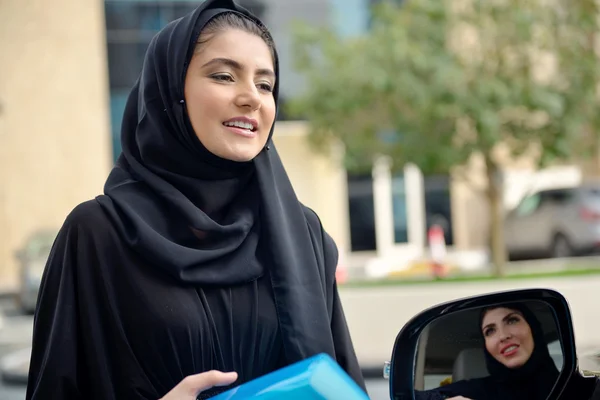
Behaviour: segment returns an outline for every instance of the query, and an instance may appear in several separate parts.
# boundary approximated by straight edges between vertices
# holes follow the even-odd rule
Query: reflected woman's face
[[[482,322],[482,332],[485,339],[485,345],[488,352],[498,361],[509,368],[517,368],[523,366],[529,359],[534,349],[534,342],[530,326],[519,311],[507,308],[500,307],[487,311]]]

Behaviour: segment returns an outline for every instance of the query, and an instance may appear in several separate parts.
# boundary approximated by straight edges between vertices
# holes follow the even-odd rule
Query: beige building
[[[30,234],[39,229],[60,226],[68,212],[78,203],[100,192],[111,163],[105,35],[102,2],[90,0],[0,0],[0,286],[14,285],[17,274],[17,266],[14,254]]]

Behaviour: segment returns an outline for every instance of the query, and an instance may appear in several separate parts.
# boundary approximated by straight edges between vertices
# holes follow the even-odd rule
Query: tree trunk
[[[598,134],[594,131],[594,127],[590,128],[593,139],[594,153],[594,158],[595,164],[593,170],[592,177],[596,177],[600,176],[600,138]]]
[[[507,258],[504,240],[503,224],[504,220],[504,213],[502,196],[503,192],[502,181],[498,175],[499,171],[496,165],[490,160],[486,159],[486,165],[488,185],[486,192],[490,208],[490,234],[491,256],[493,264],[493,271],[495,276],[500,277],[505,275],[505,266]]]

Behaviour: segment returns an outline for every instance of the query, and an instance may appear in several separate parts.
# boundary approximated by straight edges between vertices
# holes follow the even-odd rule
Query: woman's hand
[[[236,381],[238,376],[236,372],[226,373],[215,370],[188,376],[163,397],[159,400],[196,400],[198,394],[215,386],[226,386]]]

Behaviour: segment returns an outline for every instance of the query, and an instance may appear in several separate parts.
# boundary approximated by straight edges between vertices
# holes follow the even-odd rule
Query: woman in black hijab
[[[460,381],[435,389],[416,393],[416,400],[463,400],[500,400],[504,399],[519,400],[546,400],[558,378],[559,373],[549,352],[540,322],[529,308],[519,302],[498,307],[486,308],[480,313],[479,328],[485,343],[484,349],[486,364],[490,376],[471,380]]]
[[[230,0],[207,0],[192,13],[167,25],[150,43],[139,79],[128,98],[122,125],[122,153],[107,180],[103,195],[77,206],[67,218],[58,235],[45,270],[36,312],[27,399],[152,399],[177,397],[175,388],[184,378],[210,370],[237,372],[237,385],[318,353],[330,354],[364,390],[364,382],[356,359],[335,282],[337,250],[332,238],[324,231],[316,213],[299,203],[271,139],[277,108],[279,74],[277,56],[271,36],[260,21]],[[232,376],[201,382],[198,386],[229,384]],[[229,385],[202,392],[203,399],[228,389]]]

